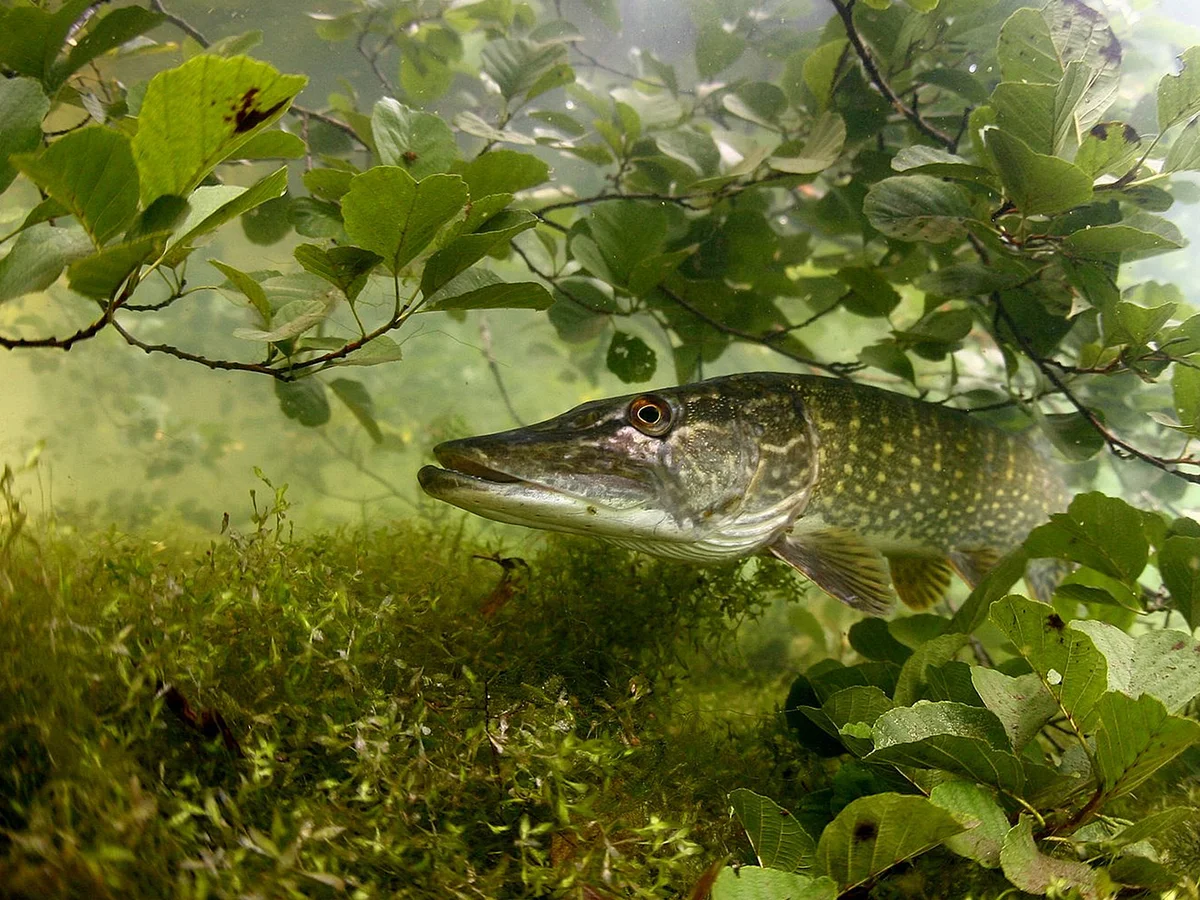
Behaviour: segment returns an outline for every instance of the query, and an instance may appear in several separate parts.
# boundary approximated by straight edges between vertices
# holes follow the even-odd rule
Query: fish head
[[[733,377],[587,403],[533,426],[442,443],[433,450],[442,467],[426,466],[419,473],[420,486],[432,496],[488,518],[536,528],[597,536],[662,555],[696,558],[724,558],[744,555],[768,542],[800,512],[815,481],[817,464],[815,432],[797,396],[785,390],[764,390],[761,384]]]

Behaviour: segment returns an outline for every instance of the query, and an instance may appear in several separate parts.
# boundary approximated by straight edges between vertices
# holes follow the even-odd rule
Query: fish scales
[[[803,519],[858,530],[883,549],[942,550],[949,548],[1011,547],[1066,502],[1065,488],[1052,461],[1026,440],[981,423],[963,411],[917,401],[873,387],[821,378],[801,378],[794,383],[816,429],[820,473]]]
[[[444,468],[425,466],[418,478],[428,494],[498,521],[598,537],[661,556],[706,562],[771,552],[838,599],[872,614],[884,613],[896,594],[913,608],[924,608],[942,598],[954,571],[971,586],[1033,527],[1067,502],[1066,490],[1055,464],[1025,440],[980,423],[965,413],[864,385],[820,377],[775,373],[747,373],[651,392],[590,402],[537,425],[439,444],[433,451]]]

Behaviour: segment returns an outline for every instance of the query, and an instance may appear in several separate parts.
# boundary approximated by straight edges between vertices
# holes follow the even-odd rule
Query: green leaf
[[[538,185],[548,180],[550,176],[549,166],[540,159],[530,154],[506,149],[493,149],[476,157],[461,170],[461,176],[469,188],[472,201],[491,195],[508,193],[512,194]]]
[[[1200,112],[1200,47],[1191,47],[1184,51],[1179,58],[1182,65],[1181,71],[1177,74],[1169,74],[1160,79],[1157,89],[1157,114],[1159,133],[1164,132],[1176,124]]]
[[[837,271],[837,277],[851,289],[841,299],[841,304],[849,311],[861,316],[881,318],[887,316],[901,301],[900,295],[882,275],[875,268],[859,267],[845,267]]]
[[[50,108],[50,101],[37,81],[29,78],[14,77],[0,79],[0,192],[6,190],[16,176],[16,170],[10,160],[13,155],[35,150],[39,147],[42,137],[42,121]]]
[[[208,263],[225,274],[236,290],[244,296],[259,314],[264,325],[269,325],[272,318],[272,308],[262,285],[252,276],[230,265],[211,258]]]
[[[439,229],[460,214],[467,201],[467,186],[459,176],[440,174],[431,175],[417,182],[402,167],[378,166],[354,177],[342,204],[346,232],[354,243],[381,256],[390,272],[397,273],[412,261],[433,239]]]
[[[1200,119],[1194,117],[1188,123],[1169,148],[1163,167],[1163,172],[1188,171],[1200,171]]]
[[[422,276],[421,289],[426,296],[431,295],[455,276],[491,252],[512,240],[516,235],[537,225],[537,219],[529,212],[522,210],[505,210],[488,219],[476,230],[468,234],[461,234],[443,248],[432,254],[426,263]]]
[[[382,443],[383,435],[374,417],[372,400],[365,386],[361,382],[344,378],[336,378],[329,382],[329,387],[337,398],[343,402],[376,444]]]
[[[448,171],[458,157],[458,148],[451,128],[437,115],[412,109],[391,97],[385,97],[375,104],[371,117],[372,133],[380,160],[384,165],[404,168],[414,179],[419,180],[429,175]]]
[[[595,276],[615,286],[625,286],[639,263],[648,257],[658,253],[666,234],[667,218],[665,210],[659,205],[635,201],[608,201],[595,205],[587,218],[576,224],[569,239],[570,253]]]
[[[735,868],[727,866],[720,872],[712,888],[711,900],[798,900],[833,900],[839,895],[835,883],[827,877],[816,878],[773,869],[750,866]]]
[[[138,204],[138,173],[128,139],[124,134],[101,126],[90,126],[63,136],[37,156],[23,155],[11,160],[19,169],[78,219],[98,247],[126,228],[136,213]]]
[[[163,261],[169,266],[178,265],[191,252],[197,240],[214,231],[225,224],[274,198],[282,196],[287,191],[288,173],[284,165],[246,189],[223,186],[202,187],[193,192],[188,216],[178,228],[168,247]],[[204,201],[211,196],[216,205]]]
[[[32,292],[44,290],[55,283],[65,266],[91,253],[95,246],[80,227],[56,227],[46,224],[38,224],[26,229],[18,236],[11,250],[0,262],[0,304]]]
[[[994,291],[1010,288],[1027,279],[1029,274],[1016,271],[1006,271],[994,265],[987,266],[977,263],[954,263],[920,276],[916,281],[916,286],[925,292],[951,298],[965,298],[989,294]]]
[[[1120,831],[1104,843],[1108,847],[1116,849],[1173,833],[1176,827],[1192,819],[1199,811],[1192,807],[1171,807],[1148,815]]]
[[[45,82],[50,82],[52,66],[62,50],[72,27],[91,5],[90,0],[65,0],[53,14],[35,7],[10,4],[0,10],[4,15],[0,23],[0,66],[21,75],[28,75]],[[52,92],[56,86],[48,84]]]
[[[912,175],[888,177],[872,185],[868,191],[863,204],[863,211],[871,225],[887,236],[907,241],[926,241],[932,243],[940,243],[966,235],[966,223],[974,218],[966,193],[958,186],[928,175]]]
[[[841,115],[827,111],[817,119],[802,147],[793,151],[789,143],[779,148],[777,154],[770,157],[768,163],[774,170],[794,174],[814,174],[825,170],[835,163],[841,155],[846,139],[846,127]]]
[[[318,427],[327,423],[332,415],[324,385],[314,378],[305,378],[299,381],[287,382],[275,380],[275,392],[284,415],[307,427]]]
[[[421,308],[422,312],[495,308],[518,309],[547,309],[554,301],[553,296],[540,284],[529,282],[507,283],[488,269],[472,268],[459,274],[433,294]]]
[[[1034,152],[1024,142],[996,128],[988,128],[984,134],[985,145],[993,158],[1009,199],[1024,215],[1042,215],[1059,213],[1088,202],[1092,197],[1092,181],[1084,171],[1062,159]]]
[[[1129,172],[1138,161],[1143,148],[1140,136],[1130,125],[1120,122],[1107,122],[1094,125],[1084,136],[1073,163],[1094,179],[1106,174],[1122,176]]]
[[[1019,9],[1003,24],[997,49],[1003,80],[1007,82],[1028,82],[1032,84],[1058,84],[1063,81],[1071,64],[1076,63],[1086,87],[1081,96],[1075,116],[1081,133],[1098,121],[1115,98],[1119,88],[1121,48],[1104,16],[1082,3],[1072,2],[1050,2],[1040,10]]]
[[[1200,627],[1200,537],[1173,535],[1168,537],[1159,549],[1158,564],[1164,584],[1170,593],[1173,606],[1182,613],[1191,628]],[[1200,393],[1200,379],[1197,379],[1196,393]],[[1200,398],[1195,402],[1200,409]]]
[[[52,67],[49,73],[48,85],[54,91],[71,75],[99,56],[153,29],[165,21],[165,15],[137,6],[116,8],[107,14],[92,20],[84,35],[70,49],[66,57]]]
[[[816,846],[815,842],[790,813],[769,799],[746,789],[739,788],[729,794],[728,799],[753,847],[760,866],[791,872],[811,867]]]
[[[973,633],[986,619],[993,603],[1003,598],[1017,581],[1024,577],[1028,560],[1028,556],[1022,546],[1007,555],[991,568],[955,613],[947,627],[947,633]]]
[[[276,129],[260,132],[240,146],[230,158],[250,160],[271,159],[300,159],[306,154],[307,146],[303,139],[294,134]]]
[[[971,666],[972,683],[985,706],[996,715],[1006,731],[1011,746],[1018,751],[1022,750],[1044,727],[1058,711],[1058,703],[1045,687],[1039,675],[1033,672],[1013,677],[991,668]]]
[[[1084,730],[1095,718],[1097,701],[1107,688],[1107,668],[1105,660],[1083,633],[1067,627],[1061,617],[1049,606],[1017,596],[1010,596],[993,604],[988,617],[1013,643],[1019,655],[1026,660],[1064,713]]]
[[[1103,313],[1104,337],[1109,346],[1124,343],[1140,346],[1157,337],[1159,331],[1172,317],[1177,307],[1176,303],[1168,303],[1152,308],[1143,307],[1133,303],[1122,301]]]
[[[148,84],[138,118],[138,130],[131,144],[141,180],[141,199],[144,207],[163,194],[187,196],[216,165],[280,118],[307,81],[304,76],[282,75],[270,65],[244,57],[225,58],[201,54],[178,67],[157,74]]]
[[[1040,852],[1033,840],[1031,819],[1027,816],[1022,816],[1018,825],[1009,830],[1005,837],[1000,857],[1003,872],[1012,884],[1026,892],[1043,895],[1054,887],[1078,890],[1084,900],[1099,900],[1102,895],[1098,885],[1098,873],[1088,865],[1076,860],[1051,857]]]
[[[846,806],[822,833],[817,848],[817,866],[838,883],[839,888],[844,891],[863,883],[895,865],[933,847],[965,829],[953,816],[923,797],[890,793],[880,793],[855,800]]]
[[[357,173],[352,170],[324,168],[317,168],[304,173],[303,180],[305,187],[316,197],[322,200],[333,202],[339,202],[349,189],[351,180]]]
[[[106,299],[112,296],[125,280],[138,269],[163,241],[164,235],[152,234],[130,241],[110,245],[91,255],[75,261],[68,268],[68,281],[71,289],[82,295],[98,299]]]
[[[933,702],[921,701],[910,707],[901,706],[883,713],[872,728],[875,750],[865,757],[867,762],[879,762],[945,770],[1014,794],[1020,794],[1024,784],[1024,775],[1021,762],[1013,753],[1006,731],[997,716],[989,710],[950,701]]]
[[[647,381],[654,376],[657,365],[657,359],[653,350],[639,337],[617,330],[613,335],[607,351],[606,360],[607,367],[624,383],[638,383]]]
[[[267,343],[276,343],[295,339],[328,318],[339,301],[339,294],[331,289],[323,296],[314,298],[298,299],[284,305],[271,317],[269,330],[246,328],[234,329],[233,336],[239,339]]]
[[[1108,692],[1097,703],[1098,727],[1095,734],[1096,773],[1107,797],[1115,797],[1132,791],[1161,767],[1200,740],[1200,724],[1190,719],[1169,715],[1161,702],[1147,693],[1135,699],[1118,692]]]
[[[864,347],[859,353],[859,361],[865,365],[872,366],[909,382],[915,384],[915,371],[911,361],[906,353],[893,341],[889,340]]]
[[[344,357],[331,361],[328,365],[337,366],[372,366],[402,360],[402,353],[400,345],[393,339],[384,335],[372,339],[362,347],[351,352]]]
[[[902,666],[893,697],[897,705],[909,705],[924,697],[927,686],[927,669],[945,664],[954,658],[959,650],[966,645],[968,638],[965,634],[948,633],[932,638],[916,648],[913,654]]]
[[[1096,429],[1088,418],[1077,412],[1054,414],[1044,414],[1037,412],[1036,421],[1054,446],[1070,460],[1082,461],[1092,458],[1107,446],[1103,436]]]
[[[1147,693],[1161,701],[1169,713],[1179,712],[1200,693],[1200,644],[1185,632],[1166,629],[1147,632],[1133,636],[1110,624],[1096,620],[1080,620],[1071,622],[1071,627],[1088,635],[1096,649],[1105,657],[1108,666],[1107,686],[1110,691],[1118,691],[1135,698]]]
[[[347,239],[341,209],[336,203],[327,202],[311,197],[298,197],[287,200],[287,221],[298,234],[312,238],[327,238],[344,241]]]
[[[988,868],[999,867],[1002,844],[1010,826],[1006,814],[990,791],[976,784],[955,780],[938,783],[929,794],[930,801],[953,815],[967,830],[944,840],[946,847],[956,854],[976,861]]]
[[[510,101],[523,94],[530,98],[540,93],[538,87],[546,87],[547,83],[541,81],[549,75],[553,80],[555,71],[560,72],[567,67],[567,48],[561,43],[540,44],[524,39],[497,38],[487,42],[481,55],[484,70],[496,83],[505,99]]]
[[[747,45],[746,38],[735,32],[726,31],[723,22],[710,20],[701,23],[695,45],[695,60],[698,72],[703,79],[709,79],[736,62],[745,50]]]
[[[1168,220],[1146,213],[1139,212],[1129,216],[1121,223],[1088,227],[1068,235],[1065,242],[1068,247],[1084,255],[1094,255],[1120,253],[1126,260],[1182,248],[1187,242],[1177,227]]]
[[[1055,558],[1081,563],[1132,585],[1145,567],[1148,555],[1148,542],[1143,529],[1142,514],[1120,499],[1107,497],[1097,492],[1076,495],[1066,512],[1052,515],[1050,523],[1038,527],[1026,538],[1025,547],[1031,557]]]
[[[353,246],[337,246],[327,249],[311,244],[301,244],[294,249],[294,256],[306,270],[336,286],[350,301],[354,301],[367,283],[369,274],[381,261],[379,256],[369,251]]]
[[[802,69],[803,82],[816,99],[819,109],[824,109],[830,102],[833,90],[839,75],[843,57],[849,44],[846,39],[837,39],[821,45],[804,59]],[[793,92],[792,100],[795,105],[802,99]]]

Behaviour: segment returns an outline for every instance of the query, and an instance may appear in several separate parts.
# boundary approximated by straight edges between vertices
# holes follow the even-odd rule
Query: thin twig
[[[522,426],[526,424],[518,414],[513,404],[510,396],[503,381],[498,362],[492,350],[492,344],[490,330],[486,318],[481,318],[479,329],[481,339],[482,351],[502,399],[511,417],[518,426]]]
[[[896,110],[902,115],[919,131],[954,153],[957,148],[957,142],[955,138],[935,126],[922,117],[917,110],[907,104],[894,91],[883,76],[866,46],[853,21],[854,0],[830,0],[842,21],[848,38],[865,70],[870,80]]]

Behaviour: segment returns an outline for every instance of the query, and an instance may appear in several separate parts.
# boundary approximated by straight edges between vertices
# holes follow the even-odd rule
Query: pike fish
[[[440,466],[423,466],[419,484],[429,495],[490,519],[536,528],[594,536],[658,556],[713,563],[768,552],[792,565],[828,594],[867,614],[884,615],[897,595],[910,607],[923,610],[943,597],[955,572],[971,587],[1036,525],[1066,505],[1067,492],[1055,465],[1025,440],[980,423],[968,414],[869,386],[824,377],[774,373],[751,373],[587,403],[537,425],[443,443],[433,449]]]

